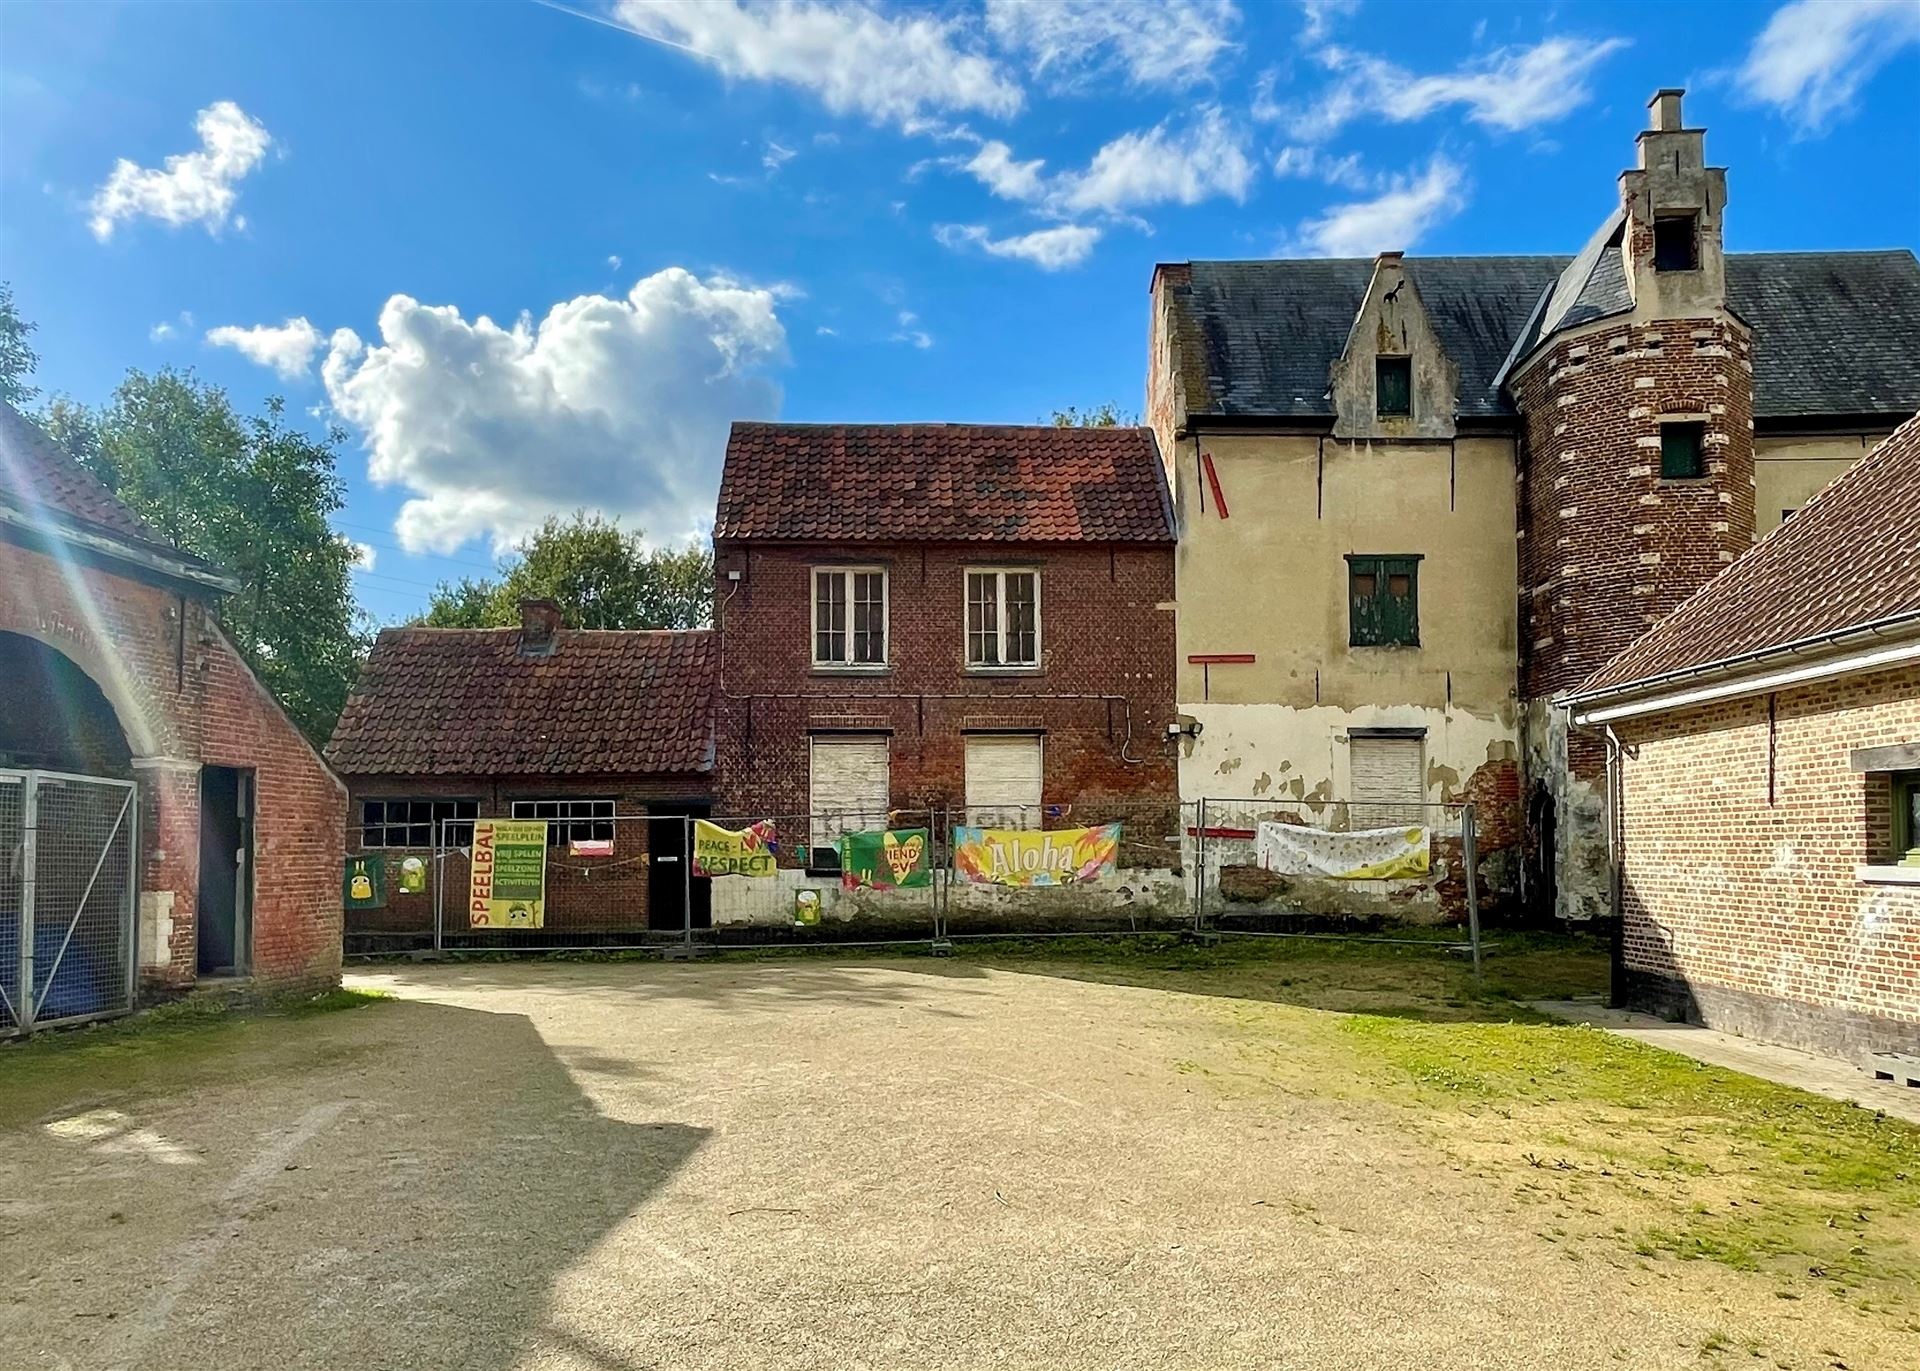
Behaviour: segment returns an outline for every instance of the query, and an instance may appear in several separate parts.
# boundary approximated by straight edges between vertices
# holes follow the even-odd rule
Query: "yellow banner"
[[[694,876],[706,877],[737,875],[756,877],[772,877],[777,869],[777,831],[772,821],[762,821],[740,830],[728,830],[704,820],[695,820],[694,825]]]
[[[1429,830],[1422,826],[1336,832],[1263,820],[1257,827],[1256,847],[1260,867],[1284,874],[1317,876],[1335,879],[1412,879],[1425,877],[1431,870]]]
[[[1096,827],[1040,831],[990,829],[956,825],[953,831],[955,871],[967,882],[1022,886],[1049,886],[1070,884],[1114,874],[1122,830],[1119,822]]]
[[[548,821],[481,819],[475,821],[470,874],[469,917],[471,928],[539,929],[544,923],[544,887]]]

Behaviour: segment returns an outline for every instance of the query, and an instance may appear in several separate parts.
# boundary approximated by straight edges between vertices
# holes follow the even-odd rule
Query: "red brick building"
[[[179,990],[208,975],[246,975],[265,987],[325,986],[337,980],[340,963],[342,788],[248,668],[216,620],[217,601],[237,585],[215,568],[170,546],[18,412],[0,404],[0,851],[9,854],[0,889],[0,1033],[20,1025],[22,963],[32,959],[36,994],[44,1019],[123,1010],[137,988]],[[37,882],[32,958],[22,958],[22,902],[30,830]],[[96,876],[64,892],[60,865],[77,863]],[[37,824],[27,824],[22,802],[29,788],[37,792]],[[133,800],[122,815],[113,800],[130,781]]]
[[[398,628],[381,632],[325,752],[352,794],[344,831],[349,852],[383,854],[388,868],[386,908],[349,911],[346,934],[355,948],[425,940],[434,928],[436,882],[408,892],[395,875],[409,857],[430,865],[441,834],[445,931],[457,940],[467,933],[462,912],[472,820],[479,817],[546,819],[550,825],[545,927],[497,935],[515,946],[629,941],[649,930],[682,928],[690,892],[694,927],[706,922],[705,882],[688,883],[682,858],[687,814],[706,814],[713,782],[713,635],[705,631],[566,630],[551,601],[524,602],[521,627],[485,630]]]
[[[1908,423],[1645,636],[1589,678],[1570,698],[1574,719],[1611,764],[1613,839],[1623,926],[1614,989],[1622,1003],[1819,1051],[1920,1050],[1920,501],[1920,419]]]
[[[1168,727],[1173,721],[1173,525],[1159,456],[1150,430],[966,425],[736,424],[730,433],[715,523],[718,735],[717,811],[738,817],[793,816],[820,858],[843,830],[883,824],[888,810],[929,811],[1035,826],[1069,814],[1072,824],[1100,817],[1101,806],[1177,798]]]

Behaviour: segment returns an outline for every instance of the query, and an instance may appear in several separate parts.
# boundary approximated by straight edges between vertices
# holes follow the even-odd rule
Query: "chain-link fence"
[[[40,771],[0,771],[0,980],[0,1036],[128,1012],[134,1000],[137,809],[133,782]]]

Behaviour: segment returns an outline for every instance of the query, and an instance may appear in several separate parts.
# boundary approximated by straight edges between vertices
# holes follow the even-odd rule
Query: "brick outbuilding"
[[[219,598],[238,587],[218,569],[171,546],[18,412],[0,404],[0,828],[8,863],[0,883],[0,1033],[19,1025],[22,972],[35,976],[42,1011],[50,994],[75,1016],[125,1008],[126,986],[175,991],[207,976],[246,976],[265,987],[325,986],[337,980],[340,964],[342,787],[249,669],[215,617]],[[122,827],[81,834],[82,796],[123,794],[128,781],[134,798]],[[99,853],[99,871],[75,888],[71,910],[54,899],[55,864],[68,858],[89,863]],[[127,862],[135,937],[123,936],[122,914],[99,906],[100,893]],[[29,849],[38,866],[34,947],[22,948],[20,893]],[[23,824],[18,801],[31,778],[40,799],[37,825]],[[81,976],[75,956],[85,956],[85,988],[59,978]],[[72,934],[44,941],[65,920]]]
[[[1920,421],[1914,419],[1578,689],[1569,700],[1574,721],[1610,759],[1616,876],[1622,931],[1613,981],[1620,1002],[1814,1050],[1920,1052],[1920,501]]]

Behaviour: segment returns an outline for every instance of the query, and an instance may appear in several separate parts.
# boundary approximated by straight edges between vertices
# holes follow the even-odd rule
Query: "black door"
[[[202,767],[200,786],[200,861],[196,915],[198,972],[203,975],[245,975],[250,959],[252,884],[252,773],[234,768]]]
[[[687,907],[687,897],[690,892],[693,929],[711,928],[711,880],[691,876],[687,868],[687,818],[705,818],[711,811],[709,806],[678,802],[672,814],[649,806],[649,850],[648,927],[650,931],[681,931],[687,926],[683,912]]]

